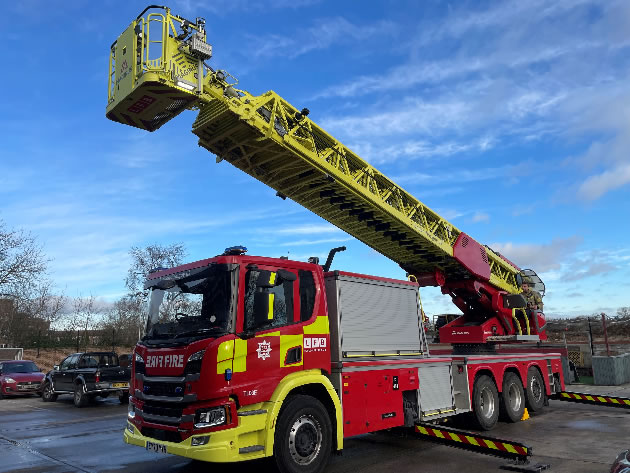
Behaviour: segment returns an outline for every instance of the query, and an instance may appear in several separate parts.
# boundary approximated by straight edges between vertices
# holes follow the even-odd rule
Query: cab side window
[[[255,330],[265,330],[290,324],[294,322],[294,315],[293,293],[294,281],[280,279],[276,272],[267,270],[249,269],[245,277],[245,298],[244,305],[245,311],[244,330],[248,331]]]
[[[78,354],[74,355],[73,354],[70,358],[69,365],[68,369],[77,369],[77,366],[80,355]]]
[[[70,369],[70,365],[72,358],[76,355],[71,355],[64,359],[60,365],[60,370],[63,371]]]
[[[300,321],[306,321],[310,319],[313,313],[315,301],[315,287],[313,275],[312,271],[299,270],[299,284],[300,306]]]

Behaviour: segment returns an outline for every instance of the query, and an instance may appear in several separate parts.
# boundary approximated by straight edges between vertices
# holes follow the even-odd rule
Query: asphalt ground
[[[270,460],[227,465],[213,465],[169,455],[148,452],[138,447],[126,445],[122,439],[127,407],[119,404],[117,398],[102,400],[80,409],[73,407],[72,396],[61,396],[55,403],[43,403],[39,397],[15,398],[0,400],[0,473],[125,472],[176,473],[276,471]],[[490,434],[495,437],[521,442],[533,448],[532,464],[551,463],[551,473],[607,473],[614,459],[620,451],[630,448],[630,409],[590,406],[552,400],[543,413],[516,424],[500,423]],[[333,457],[327,469],[330,473],[384,472],[465,473],[502,471],[500,467],[507,464],[506,460],[437,444],[397,431],[364,435],[346,440],[343,455]],[[572,385],[566,390],[630,397],[630,384],[616,387]]]

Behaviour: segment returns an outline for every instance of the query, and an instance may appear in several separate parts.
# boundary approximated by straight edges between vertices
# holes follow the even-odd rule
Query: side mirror
[[[59,371],[60,368],[59,365],[54,365],[53,368],[54,371]]]
[[[516,281],[517,287],[521,288],[522,286],[523,277],[522,277],[521,273],[516,273],[515,277]]]

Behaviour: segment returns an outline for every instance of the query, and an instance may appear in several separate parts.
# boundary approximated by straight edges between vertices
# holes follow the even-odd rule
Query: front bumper
[[[19,396],[27,394],[40,394],[40,385],[32,385],[25,388],[21,388],[16,384],[11,385],[2,385],[0,388],[0,392],[5,396]]]
[[[146,448],[147,442],[165,446],[167,453],[207,462],[228,463],[266,457],[265,447],[267,419],[273,403],[268,403],[269,405],[256,410],[254,415],[247,415],[247,410],[238,414],[238,425],[234,428],[194,435],[181,442],[177,443],[158,440],[142,435],[136,426],[129,422],[124,432],[124,439],[126,443]],[[205,445],[191,446],[192,438],[209,435],[209,442]],[[132,434],[128,429],[130,425],[133,430]]]

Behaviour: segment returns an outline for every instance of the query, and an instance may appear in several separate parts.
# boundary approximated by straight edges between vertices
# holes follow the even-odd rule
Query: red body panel
[[[418,383],[417,370],[406,368],[392,368],[346,373],[342,375],[342,387],[344,436],[347,437],[404,425],[404,419],[402,391],[418,389]]]
[[[457,239],[453,248],[453,257],[474,275],[485,281],[490,279],[491,272],[486,251],[484,247],[471,237],[462,232]]]

